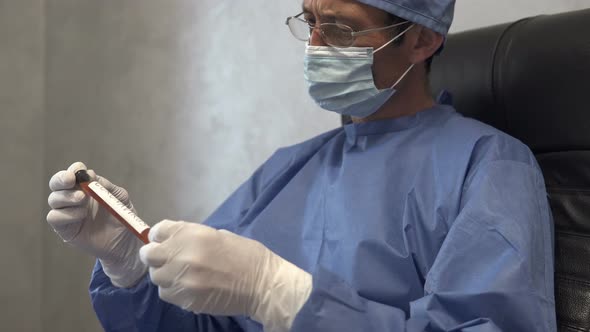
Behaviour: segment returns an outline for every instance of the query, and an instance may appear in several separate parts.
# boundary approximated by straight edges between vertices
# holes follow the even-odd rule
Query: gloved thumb
[[[162,243],[183,229],[187,223],[182,221],[174,221],[165,219],[152,227],[149,234],[149,238],[150,242]]]

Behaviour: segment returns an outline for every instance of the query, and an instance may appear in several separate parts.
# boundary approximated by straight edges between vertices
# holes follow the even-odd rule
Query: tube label
[[[96,181],[92,181],[87,185],[114,210],[133,228],[140,234],[147,229],[151,228],[132,211],[120,201],[105,188]]]

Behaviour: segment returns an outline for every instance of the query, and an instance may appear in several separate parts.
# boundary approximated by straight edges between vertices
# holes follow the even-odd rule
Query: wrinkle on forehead
[[[354,5],[360,5],[356,0],[304,0],[302,6],[304,11],[324,15],[328,14],[333,15],[337,15],[341,13],[343,9],[347,6]],[[346,8],[349,10],[352,8]]]

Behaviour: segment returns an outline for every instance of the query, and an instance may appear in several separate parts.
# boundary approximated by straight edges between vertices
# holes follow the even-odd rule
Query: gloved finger
[[[75,187],[76,183],[75,174],[72,172],[63,170],[58,172],[52,176],[49,182],[49,187],[51,191],[55,191],[71,189]]]
[[[195,309],[194,301],[187,297],[179,293],[183,291],[175,287],[159,287],[158,291],[160,299],[168,303],[170,303],[188,311],[192,311],[196,313],[201,313],[196,307]]]
[[[75,172],[82,169],[86,170],[86,166],[81,162],[75,162],[69,166],[67,170],[63,170],[58,172],[51,177],[49,184],[49,188],[53,191],[68,189],[72,189],[76,185]]]
[[[48,198],[48,205],[53,209],[60,209],[68,207],[76,207],[84,205],[88,201],[88,196],[81,190],[59,190],[51,193]]]
[[[178,221],[167,220],[163,220],[152,227],[149,233],[149,238],[150,242],[155,242],[159,243],[163,242],[172,236],[181,229],[183,228],[184,222]]]
[[[151,281],[156,285],[162,288],[169,288],[174,286],[175,279],[175,275],[171,273],[166,267],[162,267],[158,268],[150,267],[149,269],[149,273]]]
[[[127,191],[123,188],[113,184],[106,178],[97,175],[95,180],[99,183],[113,195],[121,202],[129,207],[129,195]]]
[[[168,260],[168,252],[165,248],[164,249],[160,243],[151,242],[150,243],[141,247],[139,251],[139,256],[141,261],[148,266],[157,268],[163,266]]]
[[[54,209],[50,211],[47,216],[47,222],[54,228],[64,227],[73,223],[81,222],[87,215],[88,209],[84,207],[73,207],[75,208]]]
[[[80,162],[75,162],[68,167],[67,171],[73,173],[74,175],[77,171],[82,170],[87,170],[87,166],[84,163]]]
[[[86,171],[88,172],[87,173],[92,181],[96,181],[98,177],[98,176],[95,172],[94,170],[90,169]]]

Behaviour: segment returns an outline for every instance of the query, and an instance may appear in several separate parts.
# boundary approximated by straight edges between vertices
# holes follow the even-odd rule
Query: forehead
[[[360,3],[355,0],[303,0],[303,7],[310,10],[339,8],[349,6],[359,5]]]
[[[355,0],[303,0],[302,6],[304,11],[320,15],[338,15],[353,16],[361,18],[369,18],[380,19],[388,15],[387,13],[374,7],[367,5]]]

